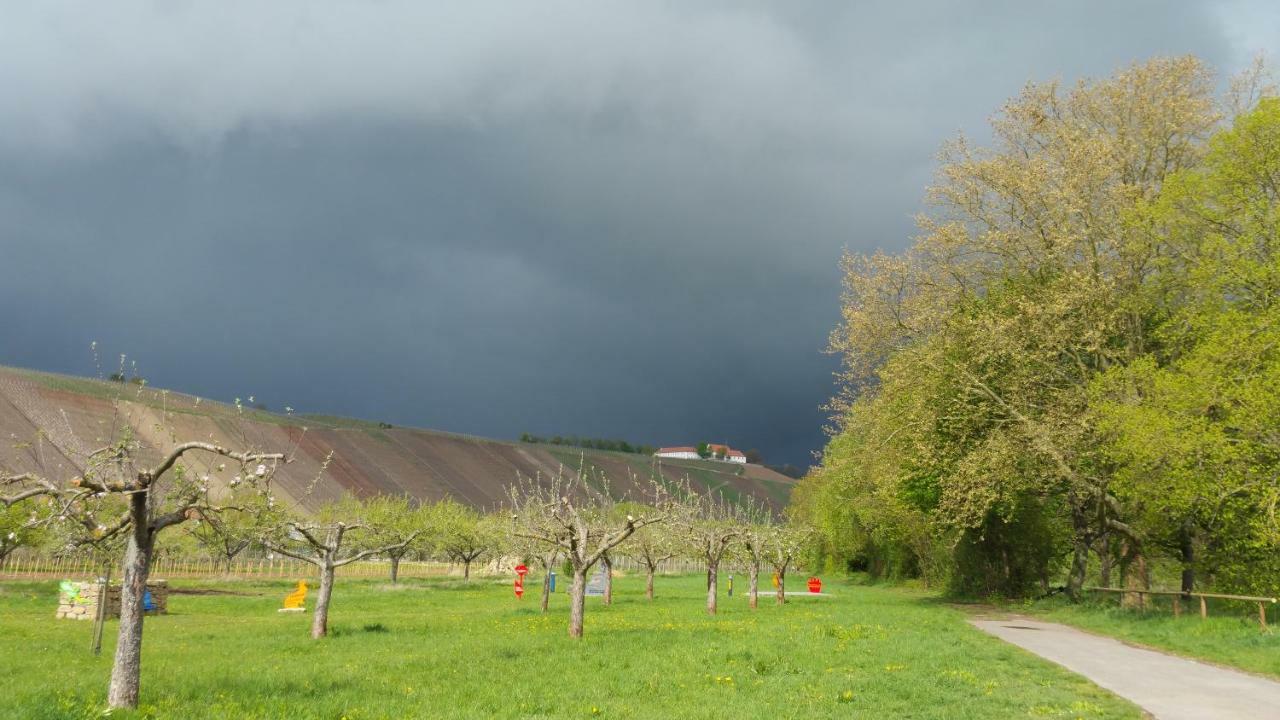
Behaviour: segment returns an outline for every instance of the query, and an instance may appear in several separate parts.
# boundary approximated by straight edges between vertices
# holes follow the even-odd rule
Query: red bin
[[[807,582],[809,593],[820,593],[821,591],[822,584],[819,578],[815,577],[810,577]]]

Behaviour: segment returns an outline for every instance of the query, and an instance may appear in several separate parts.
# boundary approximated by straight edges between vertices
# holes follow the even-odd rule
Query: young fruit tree
[[[389,560],[390,581],[394,584],[398,583],[400,564],[405,557],[415,553],[430,552],[440,540],[439,516],[432,505],[419,504],[407,496],[381,495],[364,501],[363,520],[378,533],[392,540],[400,538],[413,538],[407,544],[390,546],[381,554]]]
[[[534,564],[542,569],[543,573],[540,602],[540,611],[545,614],[548,610],[551,587],[551,573],[560,561],[561,553],[559,546],[515,534],[516,526],[508,525],[507,533],[506,551],[527,564]]]
[[[40,544],[45,534],[43,530],[46,520],[31,508],[25,507],[23,503],[10,506],[0,507],[0,571],[4,568],[10,555],[20,547],[30,547]]]
[[[719,567],[733,543],[742,535],[744,523],[742,514],[736,506],[730,503],[721,494],[709,492],[700,496],[696,496],[681,503],[677,527],[695,554],[705,562],[707,570],[707,613],[713,615],[717,613],[717,592]]]
[[[261,542],[268,550],[315,565],[321,575],[313,615],[311,638],[317,639],[327,636],[329,607],[337,568],[369,557],[396,552],[410,545],[420,533],[419,529],[399,526],[375,527],[366,521],[367,504],[353,498],[347,498],[322,507],[311,520],[286,519],[275,526]]]
[[[212,443],[195,441],[176,444],[148,464],[141,456],[156,454],[127,432],[120,440],[86,454],[80,475],[58,482],[34,472],[0,476],[0,485],[12,493],[0,498],[0,504],[7,506],[44,497],[47,516],[79,534],[77,542],[100,543],[124,536],[119,632],[107,701],[111,708],[134,708],[138,705],[144,612],[142,603],[159,533],[194,518],[218,515],[236,506],[243,496],[266,492],[278,463],[284,460],[284,454],[232,450]],[[237,469],[227,492],[210,493],[211,474],[195,472],[190,458],[199,456],[232,462]],[[226,473],[226,464],[218,464],[213,475]]]
[[[252,545],[259,533],[259,525],[262,515],[249,508],[234,508],[221,513],[199,514],[193,519],[187,530],[188,536],[221,566],[224,575],[230,576],[235,558]]]
[[[572,570],[569,635],[574,638],[582,638],[587,573],[603,556],[626,540],[640,528],[665,520],[665,513],[637,517],[628,513],[614,520],[614,503],[608,492],[608,483],[600,477],[601,490],[588,486],[581,471],[569,478],[562,472],[543,484],[538,478],[519,482],[509,489],[513,535],[541,542],[550,548],[556,548],[564,554]]]
[[[681,543],[668,532],[664,532],[660,526],[650,525],[636,531],[629,544],[646,568],[646,599],[650,600],[654,599],[654,584],[657,571],[661,564],[677,556],[681,550]],[[634,514],[640,515],[656,512],[641,506],[634,506],[629,510]]]
[[[740,538],[740,556],[747,568],[749,581],[748,592],[748,604],[751,609],[756,609],[758,604],[758,593],[760,568],[768,553],[768,542],[774,532],[772,513],[765,507],[749,502],[747,507],[743,509],[743,521]]]
[[[814,535],[814,530],[793,524],[778,524],[771,527],[762,539],[768,561],[777,577],[776,604],[781,605],[785,604],[785,581],[787,570],[797,558],[804,552]]]
[[[440,534],[440,548],[448,559],[463,564],[464,581],[470,581],[470,568],[473,562],[486,554],[494,552],[502,542],[503,535],[498,523],[474,510],[451,499],[445,499],[436,504],[434,511]]]

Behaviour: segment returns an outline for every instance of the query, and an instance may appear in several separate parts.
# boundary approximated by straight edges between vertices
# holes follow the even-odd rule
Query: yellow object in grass
[[[300,580],[296,589],[285,597],[284,602],[284,609],[288,610],[297,609],[302,609],[304,604],[307,592],[307,586],[305,580]]]

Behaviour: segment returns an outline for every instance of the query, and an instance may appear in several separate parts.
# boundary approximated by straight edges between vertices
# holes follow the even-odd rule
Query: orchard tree
[[[449,559],[463,564],[464,580],[469,582],[471,564],[482,556],[495,552],[500,546],[504,536],[499,522],[451,499],[447,498],[437,503],[433,510],[440,535],[440,548]]]
[[[218,562],[226,576],[231,574],[234,561],[241,553],[250,547],[261,534],[260,524],[263,517],[258,508],[238,507],[219,513],[197,513],[187,530],[191,538],[212,557]]]
[[[74,528],[84,542],[106,542],[118,536],[124,537],[120,622],[107,703],[112,708],[135,708],[139,698],[144,593],[159,533],[192,519],[216,515],[228,510],[240,495],[269,492],[269,482],[284,454],[232,450],[212,443],[197,441],[178,443],[159,455],[159,460],[149,464],[140,458],[148,450],[126,430],[120,440],[86,454],[80,475],[56,481],[34,472],[0,476],[0,485],[11,493],[0,500],[6,506],[43,499],[48,516]],[[204,455],[232,463],[234,477],[225,483],[232,491],[222,493],[210,492],[211,475],[193,470],[188,457]],[[228,467],[220,462],[213,474],[226,475]]]
[[[677,556],[682,548],[678,538],[673,537],[669,530],[656,525],[651,525],[639,529],[634,535],[630,545],[645,565],[646,573],[646,599],[650,600],[654,599],[654,585],[656,573],[661,564]],[[642,506],[636,506],[632,511],[636,514],[655,513],[654,509],[642,509]]]
[[[569,478],[562,472],[544,483],[538,478],[518,482],[509,489],[513,535],[537,541],[564,554],[572,569],[569,635],[575,638],[582,638],[585,603],[586,576],[589,570],[611,550],[625,541],[640,528],[666,520],[665,512],[637,517],[628,513],[617,519],[606,479],[601,477],[599,482],[603,491],[587,485],[584,472],[580,471]]]
[[[769,564],[777,578],[776,604],[781,605],[785,604],[785,581],[788,568],[805,552],[814,537],[813,529],[794,524],[773,524],[759,537],[759,541]]]
[[[35,507],[28,507],[31,503],[9,505],[0,507],[0,569],[4,568],[9,556],[20,547],[30,547],[40,544],[45,535],[44,528],[48,520],[40,516]]]
[[[275,526],[261,542],[271,551],[315,565],[320,575],[320,586],[317,593],[311,631],[312,639],[318,639],[327,635],[330,602],[338,568],[369,557],[396,552],[410,545],[420,533],[419,529],[400,526],[374,528],[366,521],[368,506],[357,499],[349,497],[322,507],[311,520],[287,519]]]
[[[398,574],[401,561],[409,554],[431,552],[441,540],[441,527],[440,516],[432,505],[421,505],[407,496],[379,495],[364,502],[362,513],[365,522],[375,537],[374,542],[385,547],[385,551],[380,554],[388,559],[391,583],[398,583]],[[410,542],[401,545],[400,540],[411,537]]]
[[[540,603],[540,611],[545,614],[548,610],[551,587],[551,573],[560,561],[561,555],[560,545],[550,543],[516,534],[517,526],[513,524],[507,524],[507,550],[525,563],[533,562],[543,570]],[[547,528],[550,532],[554,532],[554,528]]]
[[[708,492],[700,496],[693,496],[680,504],[677,527],[696,556],[706,564],[707,590],[706,613],[714,615],[717,611],[718,574],[720,565],[733,543],[739,539],[743,532],[744,521],[742,513],[719,493]]]
[[[758,602],[758,584],[760,569],[768,554],[768,541],[774,531],[773,517],[769,509],[750,500],[747,507],[743,509],[741,517],[740,554],[748,571],[748,602],[751,609],[756,609]]]

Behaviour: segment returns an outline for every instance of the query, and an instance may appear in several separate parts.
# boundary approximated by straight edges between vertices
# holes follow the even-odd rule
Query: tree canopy
[[[836,425],[821,464],[795,495],[800,514],[821,529],[829,558],[877,573],[918,575],[965,593],[1021,595],[1044,590],[1065,572],[1069,592],[1078,595],[1093,554],[1105,569],[1116,561],[1128,582],[1146,584],[1148,561],[1167,557],[1203,581],[1238,589],[1274,588],[1277,576],[1248,569],[1275,546],[1276,462],[1267,421],[1280,379],[1274,359],[1277,203],[1280,174],[1280,108],[1265,97],[1235,117],[1213,95],[1213,77],[1198,59],[1149,60],[1104,80],[1030,85],[992,120],[993,143],[982,148],[962,138],[946,146],[917,242],[903,254],[846,255],[842,320],[830,345],[843,359],[842,391],[833,404]]]

